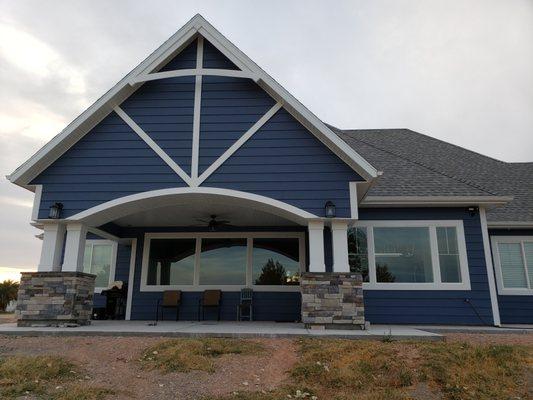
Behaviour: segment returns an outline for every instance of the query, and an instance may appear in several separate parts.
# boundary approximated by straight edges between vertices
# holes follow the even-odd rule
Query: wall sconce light
[[[330,201],[327,201],[325,205],[325,216],[328,218],[334,218],[336,215],[336,207],[334,203]]]
[[[473,206],[471,206],[467,208],[467,212],[468,211],[470,216],[472,217],[476,215],[478,210],[478,208]]]
[[[61,212],[63,208],[63,204],[61,203],[55,203],[50,207],[49,214],[49,218],[52,219],[59,219],[60,217]]]

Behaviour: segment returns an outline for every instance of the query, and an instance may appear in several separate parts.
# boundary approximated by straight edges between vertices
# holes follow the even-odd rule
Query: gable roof
[[[501,199],[501,207],[493,208],[487,211],[487,220],[494,225],[533,225],[533,163],[507,163],[407,129],[357,130],[341,130],[333,128],[336,133],[350,145],[358,149],[361,154],[384,173],[367,194],[367,200],[373,197],[414,196],[475,196],[491,198],[494,203]]]
[[[251,78],[271,96],[276,100],[326,146],[367,181],[371,181],[379,175],[377,170],[354,149],[341,140],[335,133],[271,77],[212,26],[201,15],[197,14],[171,37],[107,92],[29,159],[7,177],[11,182],[30,189],[29,182],[79,140],[118,105],[139,88],[145,80],[167,76],[180,76],[179,74],[191,74],[191,70],[184,70],[159,72],[159,69],[177,55],[199,35],[205,38],[240,69],[232,72],[236,76]]]

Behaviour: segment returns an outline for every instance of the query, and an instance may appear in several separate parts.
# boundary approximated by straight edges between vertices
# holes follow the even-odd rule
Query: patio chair
[[[250,288],[242,288],[240,294],[240,300],[238,305],[237,316],[237,321],[246,321],[244,320],[253,321],[253,290]]]
[[[163,320],[164,316],[163,312],[165,308],[176,308],[176,321],[180,320],[179,319],[179,313],[181,302],[181,298],[182,292],[178,290],[179,291],[163,291],[163,298],[157,300],[156,317],[155,322],[155,326],[159,320],[159,312],[161,309],[161,320]]]
[[[217,321],[221,320],[220,319],[220,307],[221,297],[222,293],[221,290],[205,290],[202,295],[199,301],[198,316],[198,321],[204,320],[205,312],[205,308],[217,308]]]

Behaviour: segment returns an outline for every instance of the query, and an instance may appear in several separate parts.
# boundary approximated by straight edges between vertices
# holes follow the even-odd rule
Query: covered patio
[[[321,218],[287,203],[262,196],[233,190],[203,187],[163,189],[127,196],[98,205],[60,221],[49,220],[44,223],[43,249],[38,272],[84,273],[96,275],[94,302],[95,310],[104,307],[105,299],[99,293],[117,281],[122,281],[126,297],[123,318],[127,320],[154,320],[158,303],[166,291],[181,291],[179,310],[165,312],[164,317],[173,320],[179,312],[179,320],[219,319],[229,321],[237,321],[240,301],[240,291],[245,288],[253,289],[252,316],[253,321],[297,322],[302,320],[300,281],[302,276],[308,273],[349,273],[347,242],[347,229],[354,220],[346,218]],[[202,293],[207,290],[219,290],[223,293],[218,308],[204,312],[199,306]]]

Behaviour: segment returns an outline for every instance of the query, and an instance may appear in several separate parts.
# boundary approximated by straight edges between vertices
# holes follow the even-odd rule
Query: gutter
[[[436,206],[450,207],[461,206],[470,206],[474,205],[495,207],[504,205],[513,200],[513,196],[368,196],[360,203],[361,207],[372,207],[389,206],[396,207],[419,206],[425,207]]]

